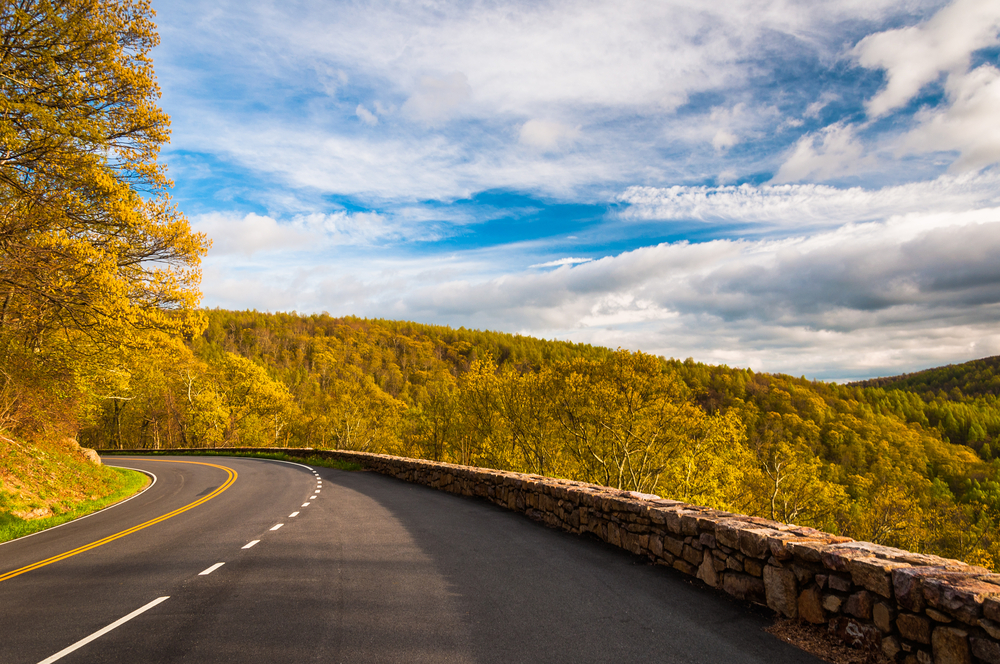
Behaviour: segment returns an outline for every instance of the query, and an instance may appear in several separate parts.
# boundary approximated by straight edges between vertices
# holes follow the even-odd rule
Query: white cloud
[[[580,264],[588,262],[594,259],[586,258],[578,258],[568,257],[537,264],[531,265],[528,268],[536,268],[557,267]]]
[[[951,105],[943,110],[929,110],[918,115],[919,125],[903,139],[903,152],[908,153],[917,153],[937,150],[945,151],[958,150],[961,156],[952,164],[952,170],[959,171],[977,169],[1000,162],[1000,74],[1000,70],[990,65],[983,65],[966,74],[950,76],[945,89]]]
[[[437,122],[449,118],[454,112],[471,99],[472,91],[467,76],[460,72],[453,72],[445,76],[440,77],[426,76],[422,77],[416,91],[406,102],[403,106],[403,110],[412,114],[422,121]]]
[[[548,151],[554,151],[568,148],[576,141],[580,134],[580,129],[566,126],[557,122],[534,119],[523,124],[520,129],[519,134],[520,143],[539,150]]]
[[[864,150],[856,136],[856,130],[853,126],[838,122],[812,134],[807,134],[800,139],[773,179],[777,183],[799,181],[810,179],[824,180],[843,175],[857,172],[860,166],[869,161],[864,156]]]
[[[329,214],[307,214],[280,221],[272,217],[251,213],[243,215],[220,213],[209,213],[192,217],[191,224],[195,231],[204,233],[214,240],[209,256],[217,257],[234,255],[248,257],[263,253],[314,251],[336,246],[355,245],[366,245],[388,239],[399,239],[402,229],[398,226],[392,227],[378,214],[337,212]]]
[[[374,114],[366,109],[363,105],[359,104],[356,109],[356,115],[365,125],[374,126],[378,124],[378,117]]]
[[[727,150],[732,147],[738,142],[738,138],[731,132],[725,129],[717,131],[712,140],[713,147],[718,151],[722,151]]]
[[[1000,206],[1000,173],[987,171],[982,173],[940,177],[932,181],[911,183],[870,190],[857,187],[847,189],[814,184],[752,185],[709,187],[678,186],[666,188],[630,187],[617,199],[627,205],[618,215],[622,220],[696,220],[710,222],[734,222],[757,225],[766,230],[777,228],[799,229],[810,226],[839,226],[845,223],[883,219],[893,215],[920,212],[957,212],[984,206]]]
[[[866,106],[871,117],[879,117],[907,103],[926,85],[936,80],[943,73],[962,74],[968,69],[971,55],[974,51],[1000,43],[1000,5],[994,0],[955,0],[923,24],[881,32],[867,36],[857,44],[852,53],[863,67],[886,70],[887,84]]]

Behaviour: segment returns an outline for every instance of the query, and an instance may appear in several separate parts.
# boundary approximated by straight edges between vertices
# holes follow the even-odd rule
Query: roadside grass
[[[49,517],[31,519],[22,519],[11,513],[0,511],[0,543],[35,533],[92,513],[132,496],[149,484],[149,477],[142,473],[126,469],[116,468],[108,468],[114,475],[114,479],[109,483],[114,487],[111,493],[101,498],[81,501],[61,510],[61,505],[53,506],[53,512],[60,510]]]
[[[166,450],[119,451],[111,450],[102,450],[100,454],[105,455],[127,454],[185,456],[220,456],[257,458],[296,462],[314,466],[326,467],[346,471],[361,471],[364,467],[357,463],[324,458],[317,456],[295,456],[283,453],[230,451],[217,449],[193,450],[171,450]]]

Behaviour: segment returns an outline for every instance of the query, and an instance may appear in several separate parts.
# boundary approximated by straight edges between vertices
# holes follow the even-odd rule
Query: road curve
[[[206,457],[106,458],[106,462],[154,473],[158,481],[139,497],[89,517],[0,547],[0,577],[144,525],[108,542],[0,581],[0,663],[15,664],[103,662],[614,662],[820,662],[764,633],[767,617],[674,573],[592,539],[552,530],[483,501],[455,496],[371,473],[353,473],[257,459]]]

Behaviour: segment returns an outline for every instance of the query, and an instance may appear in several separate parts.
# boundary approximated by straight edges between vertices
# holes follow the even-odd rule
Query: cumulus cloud
[[[856,128],[841,121],[825,128],[818,132],[805,135],[797,143],[789,156],[780,167],[772,181],[780,183],[812,179],[825,180],[838,176],[856,172],[861,164],[865,163],[864,150],[856,135]]]
[[[918,115],[919,125],[903,139],[903,152],[910,153],[937,150],[945,151],[956,150],[960,152],[959,158],[952,164],[951,169],[957,171],[978,169],[1000,161],[1000,71],[991,65],[983,65],[968,73],[949,77],[946,87],[947,96],[952,105],[944,109],[927,110]]]
[[[866,104],[868,112],[872,117],[879,117],[907,103],[926,85],[938,79],[942,73],[963,74],[969,68],[971,54],[975,51],[1000,43],[1000,5],[992,0],[955,0],[923,24],[881,32],[867,36],[859,42],[852,52],[862,66],[872,69],[885,69],[887,81],[886,86]]]

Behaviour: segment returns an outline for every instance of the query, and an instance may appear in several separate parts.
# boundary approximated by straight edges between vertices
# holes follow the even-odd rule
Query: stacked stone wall
[[[358,463],[369,470],[458,495],[480,497],[553,527],[576,533],[590,533],[609,543],[698,579],[739,599],[767,606],[783,617],[825,625],[843,641],[856,647],[880,650],[892,660],[909,664],[1000,664],[1000,575],[959,561],[862,542],[808,528],[696,506],[654,496],[561,479],[362,452],[248,448],[240,451],[271,452],[316,456]]]

